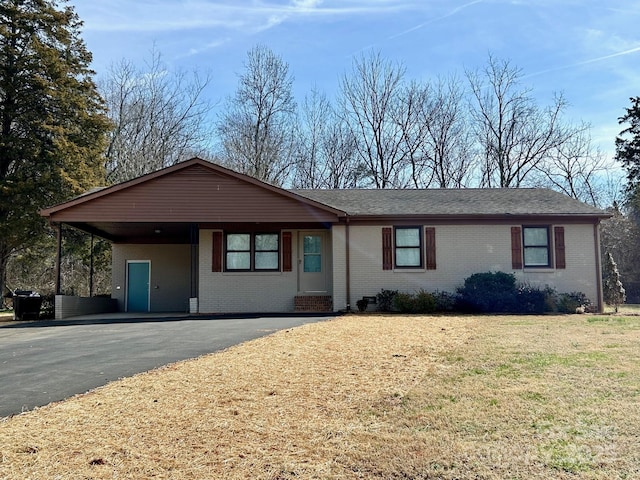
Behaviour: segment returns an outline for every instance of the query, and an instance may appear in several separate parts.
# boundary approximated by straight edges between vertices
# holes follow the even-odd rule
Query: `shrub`
[[[415,308],[417,313],[433,313],[436,309],[436,300],[434,295],[421,289],[416,293],[415,298]]]
[[[364,298],[361,299],[355,302],[359,312],[365,312],[368,306],[368,299]]]
[[[501,272],[487,272],[485,273],[476,273],[465,279],[464,286],[457,289],[458,297],[457,307],[463,311],[480,312],[485,313],[494,312],[499,313],[516,311],[517,297],[516,281],[514,275]]]
[[[435,311],[442,312],[450,312],[455,310],[457,299],[456,295],[448,292],[444,292],[436,291],[433,295],[435,302]]]
[[[436,303],[434,295],[421,289],[414,294],[406,293],[397,293],[394,297],[393,304],[396,310],[402,313],[431,313],[435,311]]]
[[[388,290],[382,289],[376,296],[377,300],[378,310],[384,312],[388,312],[392,311],[394,305],[393,301],[395,296],[398,294],[398,290]]]
[[[544,306],[544,312],[553,313],[557,312],[557,294],[555,290],[551,287],[547,286],[544,291],[545,295]]]
[[[516,303],[517,309],[515,313],[527,313],[531,314],[538,313],[536,314],[544,313],[545,311],[547,295],[547,291],[539,288],[526,285],[522,285],[517,288]]]
[[[415,297],[411,294],[402,292],[398,292],[393,298],[393,305],[394,309],[401,313],[416,313],[416,304]]]
[[[463,311],[487,313],[520,313],[531,314],[536,313],[540,314],[550,310],[552,304],[551,297],[555,292],[548,287],[544,289],[526,284],[516,284],[515,275],[502,272],[475,273],[466,279],[464,285],[457,290],[458,296],[456,307]]]
[[[565,293],[558,295],[556,304],[558,313],[576,313],[576,309],[579,307],[587,307],[591,305],[591,303],[584,293],[580,292],[572,292],[570,293]]]

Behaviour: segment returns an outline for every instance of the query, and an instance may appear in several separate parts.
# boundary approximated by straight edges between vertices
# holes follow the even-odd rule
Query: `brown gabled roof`
[[[253,185],[282,196],[302,202],[335,215],[345,214],[330,206],[317,202],[311,198],[299,195],[292,191],[281,188],[229,169],[197,157],[190,159],[151,173],[108,187],[97,187],[68,201],[44,209],[40,212],[42,216],[49,217],[58,212],[91,202],[99,198],[115,194],[169,175],[173,175],[177,172],[197,166],[203,167],[213,173],[217,173],[244,183]],[[193,199],[189,199],[192,206]]]
[[[61,204],[42,210],[41,214],[54,223],[66,224],[117,242],[138,241],[165,242],[187,242],[193,225],[210,226],[233,224],[275,225],[279,224],[300,225],[325,225],[337,222],[344,212],[311,199],[233,171],[198,158],[195,158],[117,185],[92,191]]]

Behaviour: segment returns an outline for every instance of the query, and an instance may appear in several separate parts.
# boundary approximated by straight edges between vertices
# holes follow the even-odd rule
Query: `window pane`
[[[250,234],[228,234],[227,237],[227,250],[238,251],[250,251]]]
[[[524,260],[525,266],[549,266],[548,248],[533,248],[529,247],[524,249]]]
[[[420,248],[401,248],[396,250],[396,266],[401,267],[418,267],[421,265],[420,258]]]
[[[420,247],[420,230],[417,228],[399,228],[395,230],[396,238],[396,247]]]
[[[278,251],[278,234],[257,234],[255,237],[255,251],[267,251],[269,250],[274,251]]]
[[[278,269],[278,252],[255,252],[255,270],[274,270]]]
[[[547,228],[536,228],[524,227],[524,246],[548,246],[548,241]]]
[[[305,236],[303,241],[304,245],[304,253],[306,254],[310,253],[321,254],[321,237],[316,235],[311,235],[309,236]]]
[[[318,273],[322,271],[321,266],[321,255],[304,255],[304,272],[309,273]]]
[[[227,262],[226,265],[228,270],[250,270],[250,252],[227,252],[226,258]]]

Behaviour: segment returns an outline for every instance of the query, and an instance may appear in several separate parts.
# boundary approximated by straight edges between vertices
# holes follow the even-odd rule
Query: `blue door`
[[[139,262],[127,262],[127,306],[126,308],[128,312],[149,312],[149,293],[150,271],[150,262],[145,261]]]

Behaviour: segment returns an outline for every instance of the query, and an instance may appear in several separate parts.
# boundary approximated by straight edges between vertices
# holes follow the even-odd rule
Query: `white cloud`
[[[479,3],[483,3],[484,0],[474,0],[454,8],[446,13],[437,17],[433,18],[428,21],[415,26],[409,29],[389,37],[391,39],[399,37],[420,29],[426,26],[445,19],[455,15],[466,8]]]
[[[268,29],[292,18],[313,16],[318,17],[343,17],[369,15],[382,15],[401,10],[423,8],[407,0],[400,0],[376,2],[361,2],[357,0],[349,0],[326,2],[319,0],[293,0],[286,4],[273,0],[252,2],[193,0],[185,2],[177,2],[170,0],[113,0],[107,7],[104,3],[93,0],[72,0],[85,24],[84,28],[88,31],[117,32],[166,32],[193,29],[217,28],[225,30],[239,30],[251,33]]]
[[[197,55],[201,54],[210,50],[218,48],[224,45],[230,41],[230,38],[227,37],[210,42],[204,44],[200,46],[190,48],[187,54],[182,57]]]

